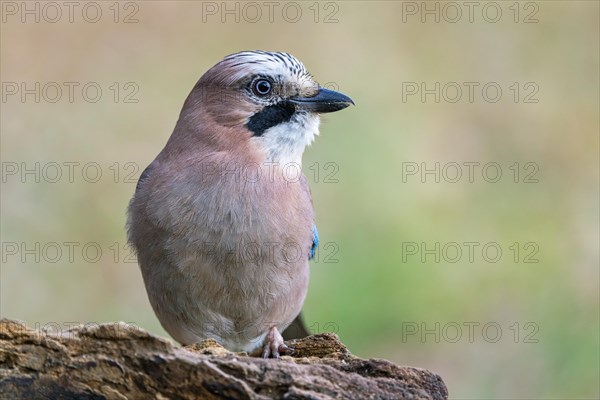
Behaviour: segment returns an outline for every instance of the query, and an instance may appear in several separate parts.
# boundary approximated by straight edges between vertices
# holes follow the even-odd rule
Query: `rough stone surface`
[[[285,356],[278,360],[266,360],[241,353],[231,353],[212,340],[185,347],[177,347],[168,340],[154,336],[145,331],[120,323],[75,327],[60,334],[33,330],[19,322],[3,319],[0,323],[0,399],[281,399],[447,399],[447,388],[438,375],[422,369],[398,366],[388,361],[377,359],[361,359],[353,356],[334,334],[321,334],[286,342],[296,349],[292,356]]]

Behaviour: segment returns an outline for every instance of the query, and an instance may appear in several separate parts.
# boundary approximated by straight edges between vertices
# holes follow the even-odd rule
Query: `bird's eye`
[[[272,86],[271,82],[265,79],[260,79],[256,81],[255,81],[252,87],[252,89],[255,95],[260,96],[264,96],[268,95],[271,91],[272,90]]]

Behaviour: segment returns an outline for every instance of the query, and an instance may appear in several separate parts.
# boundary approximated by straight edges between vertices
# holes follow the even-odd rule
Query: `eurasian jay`
[[[164,148],[141,175],[128,210],[128,239],[136,252],[150,302],[164,329],[181,344],[190,344],[211,337],[230,350],[251,352],[262,348],[263,357],[279,357],[280,352],[289,351],[280,333],[299,315],[307,292],[309,277],[309,260],[314,254],[318,240],[311,197],[307,181],[300,168],[303,151],[313,140],[319,129],[319,114],[341,110],[354,103],[350,98],[338,92],[319,87],[300,61],[286,52],[244,51],[226,57],[202,75],[187,98],[173,132]]]

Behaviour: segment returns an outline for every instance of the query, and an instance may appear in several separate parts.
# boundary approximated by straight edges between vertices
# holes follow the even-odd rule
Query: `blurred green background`
[[[125,211],[139,175],[161,149],[172,130],[185,97],[201,74],[227,54],[248,49],[289,51],[301,60],[320,83],[337,88],[353,98],[357,106],[325,117],[317,140],[305,153],[304,166],[311,185],[321,239],[319,259],[313,264],[310,289],[304,311],[313,331],[335,330],[354,354],[430,369],[442,375],[453,399],[599,398],[599,163],[599,3],[594,1],[476,2],[471,14],[463,2],[338,2],[258,3],[250,9],[243,3],[177,1],[99,2],[94,8],[77,2],[70,22],[69,9],[59,3],[61,15],[41,2],[2,2],[2,7],[1,45],[2,221],[1,316],[20,319],[31,325],[63,329],[72,323],[126,321],[165,336],[149,305],[138,268],[125,248]],[[470,182],[466,162],[479,163]],[[421,168],[434,169],[438,162],[440,173],[421,176]],[[457,164],[461,167],[462,177],[453,183]],[[472,100],[465,82],[475,84]],[[423,99],[421,89],[433,89]],[[503,174],[493,183],[498,167]],[[494,103],[498,86],[503,92]]]

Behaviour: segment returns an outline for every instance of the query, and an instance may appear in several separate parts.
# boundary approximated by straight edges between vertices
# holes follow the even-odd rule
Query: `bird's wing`
[[[150,164],[144,169],[140,176],[136,185],[136,191],[138,191],[143,183],[147,180],[150,175],[150,173],[153,168],[153,164]]]
[[[317,229],[316,224],[313,223],[312,228],[312,232],[313,236],[311,248],[309,254],[309,260],[313,259],[315,255],[319,242],[318,230]]]
[[[313,224],[311,228],[312,234],[312,244],[309,253],[308,259],[311,260],[314,258],[319,242],[319,237],[317,228],[315,223],[313,220]],[[300,181],[302,187],[308,195],[311,200],[312,205],[312,197],[309,185],[306,176],[302,174]]]

